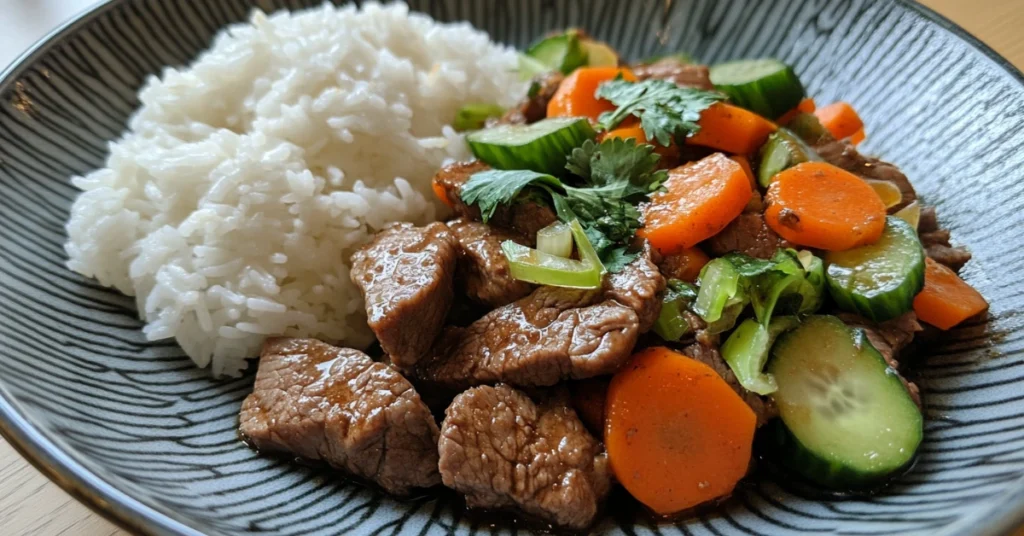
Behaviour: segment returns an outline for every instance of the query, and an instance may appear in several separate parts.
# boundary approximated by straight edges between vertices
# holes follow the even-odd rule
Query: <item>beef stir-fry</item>
[[[311,340],[272,339],[264,346],[254,391],[242,407],[241,433],[256,447],[322,461],[397,494],[441,484],[463,495],[470,508],[510,509],[567,529],[583,530],[596,520],[611,489],[618,484],[656,516],[671,516],[728,496],[751,469],[755,434],[765,436],[766,456],[817,484],[838,489],[871,488],[910,465],[924,433],[919,389],[904,377],[901,353],[922,330],[947,330],[987,310],[986,301],[956,275],[971,253],[950,243],[950,236],[898,167],[857,151],[866,129],[852,106],[841,102],[818,108],[790,67],[769,58],[706,66],[679,55],[627,65],[607,46],[575,30],[546,37],[524,54],[522,67],[535,81],[521,104],[507,111],[474,104],[459,114],[476,160],[446,165],[434,178],[434,190],[452,218],[420,227],[405,223],[387,227],[352,257],[351,279],[364,293],[368,322],[385,355],[377,363],[361,352]]]

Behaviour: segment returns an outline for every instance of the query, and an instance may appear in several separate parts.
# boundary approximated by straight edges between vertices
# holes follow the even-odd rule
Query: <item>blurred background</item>
[[[921,3],[945,15],[987,43],[1017,66],[1024,65],[1024,10],[1024,0],[921,0]],[[28,47],[62,21],[100,1],[97,0],[0,0],[0,25],[4,34],[0,42],[0,69],[14,60]]]
[[[0,535],[23,536],[40,536],[69,535],[84,536],[118,536],[126,534],[76,501],[40,474],[18,455],[7,443],[0,439]],[[923,4],[946,16],[985,42],[1019,68],[1024,68],[1024,0],[920,0]],[[100,2],[96,0],[0,0],[0,70],[15,60],[30,46],[64,21]],[[1024,528],[1016,535],[1024,536]]]

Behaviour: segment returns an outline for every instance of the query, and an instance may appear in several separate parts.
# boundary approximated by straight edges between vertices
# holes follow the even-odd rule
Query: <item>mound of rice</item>
[[[394,221],[428,222],[436,217],[429,179],[447,159],[469,157],[463,140],[448,125],[460,104],[487,101],[509,106],[526,90],[514,75],[515,53],[465,24],[440,24],[401,5],[366,4],[362,9],[327,7],[300,12],[254,13],[250,22],[223,30],[212,48],[186,69],[167,69],[141,91],[142,108],[131,118],[129,131],[113,146],[105,168],[72,180],[83,192],[72,207],[66,247],[69,268],[135,297],[149,340],[174,338],[199,367],[211,366],[214,375],[238,375],[268,335],[308,336],[357,347],[370,343],[361,296],[349,279],[348,257],[377,230]]]

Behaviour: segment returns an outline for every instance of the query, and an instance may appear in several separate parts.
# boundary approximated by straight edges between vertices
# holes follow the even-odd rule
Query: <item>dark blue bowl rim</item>
[[[118,489],[101,476],[94,473],[63,451],[51,437],[49,433],[35,427],[25,417],[26,413],[4,387],[0,384],[0,435],[9,442],[16,451],[37,469],[80,502],[131,533],[159,536],[203,536],[200,532],[186,525],[183,521],[157,511]],[[129,0],[102,0],[69,19],[36,42],[0,73],[0,95],[34,61],[55,46],[66,36],[85,26],[104,13]],[[933,10],[913,0],[895,0],[901,5],[956,36],[968,45],[986,56],[1003,69],[1020,84],[1024,86],[1024,74],[1008,60],[959,25]],[[985,525],[978,527],[977,536],[1008,536],[1024,524],[1024,477],[1015,489],[998,498]]]

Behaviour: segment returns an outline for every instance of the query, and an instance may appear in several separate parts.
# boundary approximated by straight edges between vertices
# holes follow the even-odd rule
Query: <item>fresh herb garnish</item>
[[[491,170],[475,173],[463,187],[460,195],[464,202],[479,207],[483,221],[487,222],[494,214],[498,206],[512,203],[527,186],[537,187],[548,194],[560,220],[569,222],[575,219],[580,221],[590,241],[608,270],[615,273],[637,256],[628,252],[626,248],[640,226],[641,213],[636,205],[658,190],[667,177],[667,172],[656,169],[659,157],[651,145],[637,144],[635,140],[613,138],[597,144],[590,140],[572,151],[566,168],[581,179],[581,186],[568,185],[551,175],[525,170]]]
[[[612,129],[631,115],[638,117],[648,139],[657,141],[664,146],[669,146],[673,139],[682,139],[699,131],[700,127],[696,124],[700,117],[700,113],[716,102],[723,100],[727,97],[721,93],[679,86],[674,83],[663,80],[647,80],[640,82],[630,82],[620,78],[600,84],[596,96],[610,101],[618,107],[615,111],[602,113],[598,120],[605,129]]]
[[[475,205],[481,210],[481,217],[484,223],[488,222],[500,205],[511,203],[525,187],[531,184],[561,189],[563,184],[556,178],[550,175],[528,170],[496,170],[492,169],[475,173],[461,188],[460,196],[463,201],[470,205]]]

